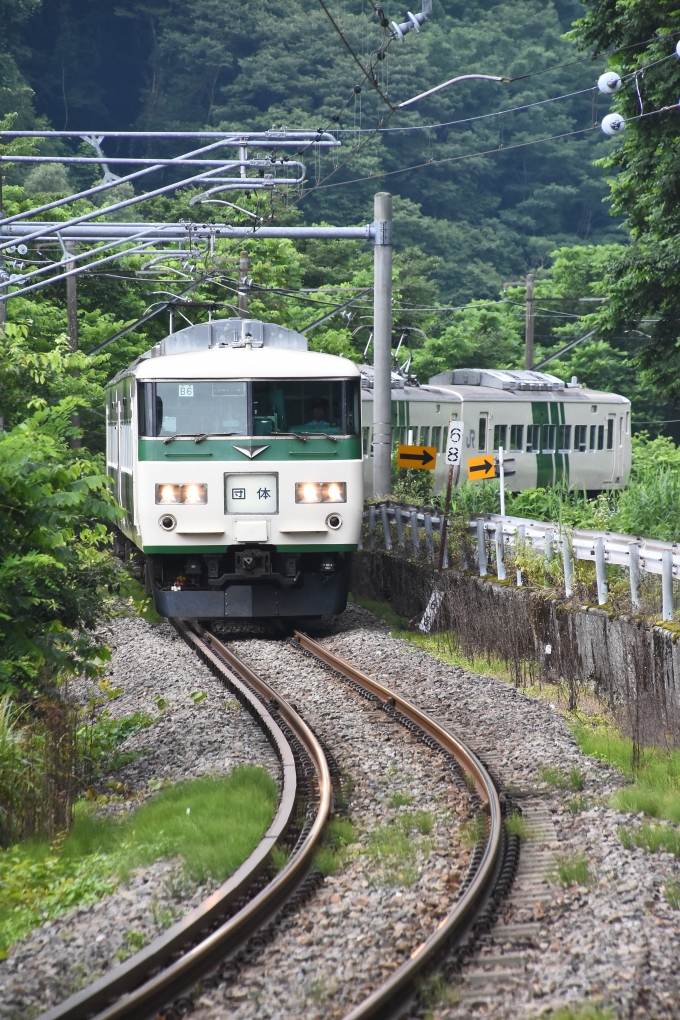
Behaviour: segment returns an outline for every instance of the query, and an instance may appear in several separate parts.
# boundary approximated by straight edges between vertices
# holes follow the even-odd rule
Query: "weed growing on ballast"
[[[322,847],[316,854],[314,860],[315,866],[325,878],[333,874],[343,865],[347,855],[347,848],[356,841],[356,831],[348,818],[334,818],[325,828]]]
[[[555,857],[555,867],[547,875],[548,880],[553,884],[560,884],[566,888],[574,886],[581,886],[588,887],[595,883],[596,877],[587,860],[581,855],[564,855]]]
[[[637,847],[652,853],[663,851],[671,853],[680,858],[680,831],[673,826],[661,824],[644,824],[639,827],[622,827],[618,830],[622,845],[628,850]]]
[[[470,820],[461,826],[461,842],[467,847],[471,849],[478,843],[485,842],[487,837],[487,817],[481,812],[477,812]]]
[[[584,789],[585,781],[583,775],[576,767],[572,767],[568,773],[563,769],[558,767],[543,767],[541,770],[541,776],[542,780],[557,789],[564,790],[568,789],[578,793]]]
[[[680,882],[676,879],[669,879],[666,883],[663,892],[665,900],[672,909],[676,910],[680,908]]]
[[[514,812],[505,819],[506,830],[509,834],[517,836],[523,843],[531,836],[531,828],[526,818],[517,812]]]

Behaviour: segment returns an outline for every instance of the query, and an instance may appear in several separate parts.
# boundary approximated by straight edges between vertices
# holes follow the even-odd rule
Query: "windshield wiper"
[[[308,432],[303,435],[314,438],[319,437],[328,439],[334,442],[337,442],[338,438],[337,436],[319,432]]]
[[[202,434],[198,436],[194,434],[182,434],[178,433],[168,437],[164,438],[163,442],[166,445],[180,438],[193,439],[195,443],[199,443],[212,436],[227,436],[240,435],[240,433],[234,432],[227,432],[223,433],[212,433]]]
[[[280,432],[276,431],[269,434],[274,435],[281,437],[288,438],[294,438],[299,440],[304,443],[308,440],[302,435],[297,433],[292,433]]]

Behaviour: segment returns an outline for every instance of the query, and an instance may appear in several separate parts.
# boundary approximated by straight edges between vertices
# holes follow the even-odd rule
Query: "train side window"
[[[625,422],[625,434],[627,435],[629,432],[629,425],[630,413],[626,411]]]
[[[507,451],[506,435],[507,436],[507,425],[494,425],[494,448],[495,450],[502,446]]]
[[[571,446],[571,425],[560,425],[558,428],[558,438],[557,447],[559,451],[569,453]]]
[[[598,436],[597,447],[598,451],[604,450],[604,425],[599,425],[597,428],[598,432]]]
[[[429,437],[429,426],[420,426],[420,437],[419,442],[421,446],[425,446],[429,445],[428,441]]]
[[[542,440],[542,453],[551,453],[555,452],[556,445],[556,435],[557,427],[556,425],[544,424],[542,427],[543,431]]]
[[[540,450],[540,425],[529,425],[527,428],[527,438],[526,453],[538,453]]]
[[[432,427],[431,441],[431,445],[438,450],[440,442],[441,434],[441,425]]]
[[[524,425],[510,425],[510,451],[517,451],[521,452],[523,448],[523,441]]]
[[[445,453],[446,452],[448,437],[448,431],[449,433],[448,427],[444,427],[442,430],[441,453]],[[454,418],[457,418],[457,415],[455,415]]]
[[[620,448],[622,446],[623,438],[623,416],[619,416],[619,429],[618,444]]]
[[[487,441],[487,419],[485,415],[484,417],[479,418],[478,446],[478,450],[482,452],[486,451]]]
[[[614,418],[610,417],[607,421],[607,450],[612,450],[614,445]]]
[[[590,429],[589,448],[590,452],[594,452],[596,449],[596,441],[597,425],[591,425]]]
[[[578,425],[574,427],[574,451],[581,452],[586,452],[587,444],[587,426],[583,425]]]

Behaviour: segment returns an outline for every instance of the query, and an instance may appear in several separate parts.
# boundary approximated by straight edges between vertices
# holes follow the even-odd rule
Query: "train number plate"
[[[229,514],[269,514],[278,512],[278,475],[273,473],[226,473],[225,478],[225,512]]]

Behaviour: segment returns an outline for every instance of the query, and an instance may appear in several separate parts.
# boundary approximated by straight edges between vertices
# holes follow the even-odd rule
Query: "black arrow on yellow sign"
[[[490,460],[485,458],[482,463],[469,465],[468,469],[470,474],[477,472],[488,473],[493,470],[495,465],[493,460]]]
[[[405,453],[399,452],[399,459],[402,460],[419,461],[423,466],[428,464],[435,459],[431,453],[427,449],[423,449],[420,453]]]

